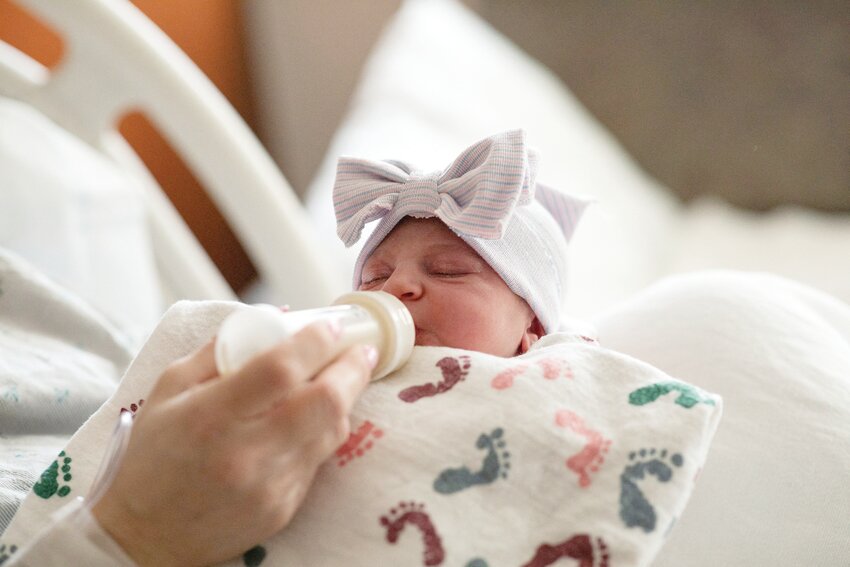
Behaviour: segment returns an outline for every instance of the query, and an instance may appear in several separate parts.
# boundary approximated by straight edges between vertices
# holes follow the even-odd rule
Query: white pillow
[[[791,206],[764,213],[741,210],[715,198],[702,198],[687,208],[670,266],[670,272],[685,272],[708,268],[715,268],[768,271],[816,287],[850,303],[850,267],[846,266],[844,259],[850,249],[850,215],[830,214]]]
[[[0,97],[0,193],[3,199],[0,209],[0,245],[18,253],[54,280],[98,309],[123,331],[134,344],[140,343],[155,325],[162,312],[159,287],[147,230],[145,208],[139,191],[121,171],[100,154],[62,129],[29,106],[14,100]]]
[[[571,315],[584,316],[627,296],[659,276],[675,225],[676,201],[667,191],[647,177],[555,76],[455,0],[407,0],[388,25],[367,64],[349,113],[338,131],[308,193],[308,206],[330,248],[339,255],[340,278],[349,278],[359,244],[347,252],[335,236],[332,195],[336,159],[342,154],[381,159],[402,159],[427,169],[443,169],[463,148],[495,132],[515,128],[525,128],[530,145],[539,150],[541,159],[539,179],[567,192],[596,198],[599,202],[586,213],[573,241],[572,278],[567,307]]]

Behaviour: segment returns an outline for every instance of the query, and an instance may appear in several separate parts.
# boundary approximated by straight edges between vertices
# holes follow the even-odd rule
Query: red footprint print
[[[139,410],[144,403],[144,399],[140,399],[137,403],[131,403],[129,409],[122,406],[118,413],[125,412],[129,412],[135,417],[136,412]]]
[[[457,358],[451,357],[444,357],[437,362],[436,366],[440,368],[442,375],[442,381],[435,383],[428,383],[407,388],[403,390],[398,394],[400,399],[411,404],[424,397],[430,397],[448,391],[467,376],[470,366],[470,358],[467,356],[461,356]]]
[[[344,466],[353,459],[361,456],[373,446],[373,442],[383,436],[383,431],[368,420],[362,423],[356,430],[350,434],[348,440],[336,450],[335,455],[338,459],[337,463],[340,467]]]
[[[591,537],[585,534],[577,534],[560,544],[554,545],[543,544],[537,550],[530,562],[526,563],[523,567],[546,567],[565,557],[578,560],[578,567],[608,567],[609,556],[607,546],[601,538],[596,539],[599,549],[599,563],[595,564],[595,553]]]
[[[423,564],[427,566],[441,565],[445,557],[440,538],[428,515],[424,510],[424,505],[413,502],[400,502],[397,508],[392,508],[387,515],[380,518],[380,523],[387,528],[387,542],[396,543],[406,524],[410,523],[417,527],[421,533],[424,545]]]
[[[555,419],[557,426],[567,427],[587,440],[583,449],[566,460],[567,467],[579,475],[579,485],[583,488],[589,487],[591,481],[590,474],[597,472],[604,461],[604,454],[608,452],[611,442],[603,437],[599,432],[588,427],[580,416],[570,410],[561,410],[556,413]]]

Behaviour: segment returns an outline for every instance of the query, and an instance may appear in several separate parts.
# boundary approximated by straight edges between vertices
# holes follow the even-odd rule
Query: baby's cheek
[[[508,341],[508,336],[512,334],[506,326],[506,319],[497,305],[486,305],[484,309],[466,310],[459,310],[458,314],[464,317],[464,321],[459,323],[453,330],[464,344],[463,348],[494,354],[503,355],[502,351],[511,350],[507,347]]]

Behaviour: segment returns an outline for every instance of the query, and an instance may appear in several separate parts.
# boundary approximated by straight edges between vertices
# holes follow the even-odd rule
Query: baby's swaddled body
[[[443,347],[416,347],[406,367],[369,386],[351,416],[351,436],[321,468],[303,506],[287,529],[228,564],[232,565],[478,565],[549,565],[562,556],[579,560],[580,565],[643,565],[653,558],[673,522],[684,507],[720,416],[720,399],[669,377],[645,363],[601,347],[592,338],[557,332],[541,339],[524,355],[508,358]],[[67,483],[71,497],[87,493],[121,408],[137,411],[161,370],[173,359],[197,348],[212,336],[234,304],[215,302],[180,302],[168,312],[126,374],[117,392],[68,443],[62,458],[72,458],[73,478]],[[24,544],[67,499],[40,497],[34,492],[29,495],[3,540]]]

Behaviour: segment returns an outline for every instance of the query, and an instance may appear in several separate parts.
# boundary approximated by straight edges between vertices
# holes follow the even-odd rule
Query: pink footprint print
[[[442,381],[435,383],[428,383],[407,388],[403,390],[398,394],[399,398],[408,403],[412,403],[424,397],[430,397],[448,391],[467,376],[470,366],[470,358],[464,355],[457,358],[451,357],[444,357],[437,362],[436,366],[440,368],[442,375]]]
[[[566,378],[573,379],[574,375],[570,366],[566,360],[559,358],[545,358],[538,361],[538,364],[542,367],[544,378],[551,380],[555,379],[562,375]]]
[[[422,535],[424,547],[423,557],[424,565],[429,566],[440,565],[446,556],[439,536],[433,524],[428,515],[424,510],[424,504],[412,502],[400,502],[397,508],[392,508],[386,516],[381,516],[380,523],[387,528],[386,538],[391,543],[396,543],[406,524],[410,523],[417,527]]]
[[[491,386],[496,389],[499,390],[510,388],[513,384],[515,378],[525,372],[528,367],[528,364],[520,364],[520,365],[513,367],[501,372],[494,377],[491,382]]]
[[[582,450],[567,459],[566,466],[571,470],[577,473],[579,477],[579,485],[583,488],[589,487],[591,481],[590,474],[597,472],[604,461],[604,454],[608,452],[612,440],[605,439],[599,432],[588,427],[580,416],[569,410],[559,410],[556,414],[555,419],[557,426],[566,427],[588,440]]]
[[[383,436],[383,431],[371,422],[366,420],[353,432],[349,436],[348,440],[336,450],[335,455],[338,459],[337,463],[340,467],[344,466],[353,459],[361,456],[373,446],[373,442]]]
[[[570,379],[574,378],[573,372],[566,360],[559,358],[544,358],[533,362],[541,368],[545,379],[553,380],[561,376]],[[523,363],[503,371],[496,375],[491,381],[491,385],[494,389],[503,390],[512,387],[516,377],[525,373],[529,367],[531,363]]]
[[[578,560],[578,567],[608,567],[609,556],[607,546],[601,538],[596,538],[599,551],[599,563],[595,561],[595,553],[591,537],[585,534],[578,534],[559,544],[555,545],[542,544],[537,550],[533,558],[522,567],[546,567],[565,557]]]

